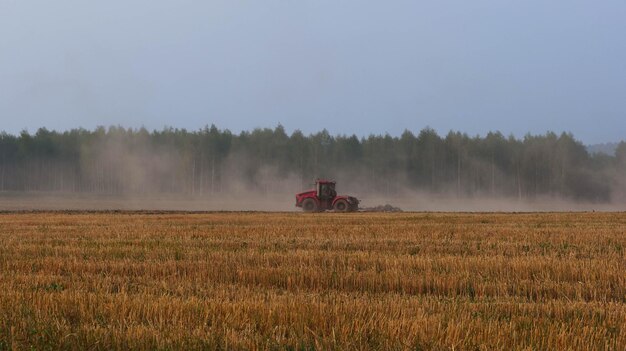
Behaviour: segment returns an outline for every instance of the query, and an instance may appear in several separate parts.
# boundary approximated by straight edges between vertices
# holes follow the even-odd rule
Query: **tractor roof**
[[[327,184],[331,183],[332,184],[336,184],[336,181],[332,180],[322,179],[317,179],[316,182],[322,184]]]

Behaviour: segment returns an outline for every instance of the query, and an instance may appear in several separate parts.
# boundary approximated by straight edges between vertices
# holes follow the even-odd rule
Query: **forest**
[[[379,135],[360,137],[353,135],[330,135],[326,129],[308,136],[297,130],[289,135],[282,126],[233,133],[213,125],[194,131],[170,128],[152,131],[115,126],[93,130],[77,129],[60,132],[40,128],[34,135],[24,131],[18,135],[0,133],[0,192],[52,192],[114,194],[170,193],[209,197],[213,195],[252,191],[294,193],[308,186],[316,178],[335,178],[344,190],[399,195],[414,191],[462,197],[489,196],[529,199],[545,196],[597,202],[624,201],[626,190],[626,142],[620,142],[614,156],[588,153],[584,145],[568,133],[507,137],[498,132],[491,132],[484,136],[474,136],[452,131],[443,137],[428,127],[416,133],[406,130],[401,136]]]

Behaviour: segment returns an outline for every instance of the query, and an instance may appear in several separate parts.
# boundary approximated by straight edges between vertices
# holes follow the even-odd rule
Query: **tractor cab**
[[[317,197],[322,200],[330,200],[334,199],[337,195],[335,188],[336,182],[332,181],[318,180],[316,184]]]

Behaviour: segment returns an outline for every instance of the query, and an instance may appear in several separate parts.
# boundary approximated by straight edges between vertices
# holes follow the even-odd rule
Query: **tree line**
[[[305,188],[316,177],[337,179],[342,189],[360,192],[375,192],[393,195],[414,191],[460,196],[502,196],[526,199],[542,196],[555,196],[601,202],[621,199],[626,189],[626,143],[620,143],[614,156],[588,153],[584,145],[569,134],[527,135],[521,139],[492,132],[483,137],[451,131],[443,137],[428,127],[416,133],[407,130],[401,136],[375,135],[360,138],[354,135],[330,135],[326,129],[308,136],[297,130],[288,135],[282,126],[235,133],[212,126],[195,131],[169,128],[158,131],[117,127],[100,127],[94,130],[77,129],[61,132],[39,129],[34,135],[24,131],[18,135],[0,133],[0,192],[61,192],[106,194],[145,193],[182,193],[200,196],[251,191],[274,192],[293,192],[300,191],[285,186]]]

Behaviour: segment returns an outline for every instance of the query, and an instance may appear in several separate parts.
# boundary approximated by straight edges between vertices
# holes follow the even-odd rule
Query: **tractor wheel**
[[[341,200],[337,200],[334,205],[334,210],[338,212],[347,212],[349,209],[349,205],[347,201],[343,199],[339,199]]]
[[[317,212],[318,208],[317,207],[317,203],[311,198],[306,198],[302,203],[302,208],[304,212]]]

